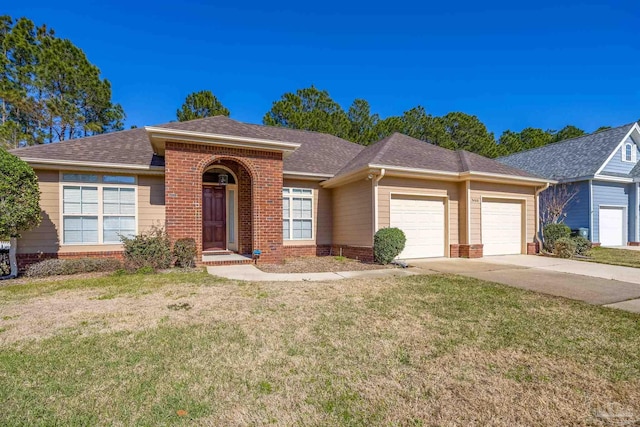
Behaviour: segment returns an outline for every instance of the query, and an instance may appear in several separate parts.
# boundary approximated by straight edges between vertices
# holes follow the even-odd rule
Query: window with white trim
[[[120,243],[120,236],[134,237],[136,231],[136,186],[127,184],[135,184],[135,176],[102,175],[98,180],[98,175],[82,174],[71,174],[63,173],[62,182],[69,182],[74,184],[63,184],[62,189],[62,240],[63,244],[115,244]],[[117,183],[124,185],[113,185]]]
[[[623,160],[627,162],[635,162],[636,160],[636,153],[635,146],[636,145],[631,142],[627,142],[624,146],[623,156]]]
[[[300,188],[283,188],[283,240],[306,240],[313,239],[313,190]]]

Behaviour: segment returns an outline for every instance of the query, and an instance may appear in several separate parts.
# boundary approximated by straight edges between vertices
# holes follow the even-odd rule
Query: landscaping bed
[[[370,263],[365,263],[360,261],[338,256],[320,256],[318,257],[294,257],[285,259],[282,264],[270,264],[258,263],[256,267],[265,272],[272,273],[305,273],[328,272],[350,271],[373,270],[389,268],[396,268],[392,265],[382,265]]]

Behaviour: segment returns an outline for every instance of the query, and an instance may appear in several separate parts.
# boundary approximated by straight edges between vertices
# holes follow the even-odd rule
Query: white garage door
[[[522,203],[518,201],[483,201],[481,207],[481,223],[483,250],[483,255],[494,255],[517,254],[522,253]]]
[[[405,234],[407,239],[405,248],[398,258],[403,259],[430,257],[445,257],[445,208],[443,199],[437,199],[414,197],[403,197],[401,198],[392,198],[390,206],[390,226],[400,228]]]
[[[624,246],[624,228],[625,221],[624,208],[616,207],[599,207],[599,239],[602,246]]]

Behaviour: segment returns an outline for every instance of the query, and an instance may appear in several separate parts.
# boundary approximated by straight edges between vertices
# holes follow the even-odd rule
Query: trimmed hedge
[[[555,244],[558,239],[565,238],[570,238],[571,233],[571,229],[567,225],[563,224],[549,224],[544,227],[543,231],[544,245],[544,249],[549,252],[554,252]]]
[[[406,237],[403,231],[398,228],[382,228],[375,233],[374,238],[374,258],[377,263],[383,264],[387,264],[394,260],[402,251],[404,249],[406,242]]]
[[[197,254],[196,243],[193,238],[184,238],[182,239],[178,239],[174,244],[173,251],[173,255],[176,260],[175,264],[179,267],[186,268],[191,268],[195,267],[195,258]]]
[[[61,275],[69,275],[82,273],[115,271],[122,268],[122,264],[119,260],[111,258],[81,258],[77,259],[49,259],[30,265],[24,274],[28,277],[43,277]]]

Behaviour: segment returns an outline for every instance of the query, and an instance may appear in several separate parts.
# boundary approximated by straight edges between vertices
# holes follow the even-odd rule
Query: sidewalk
[[[399,277],[417,274],[421,274],[421,272],[417,272],[412,269],[388,269],[336,272],[308,273],[267,273],[260,270],[253,265],[231,265],[227,266],[211,266],[207,267],[208,273],[217,276],[229,279],[248,281],[285,281],[289,282],[310,281],[328,281],[363,277],[368,278],[391,277]]]

